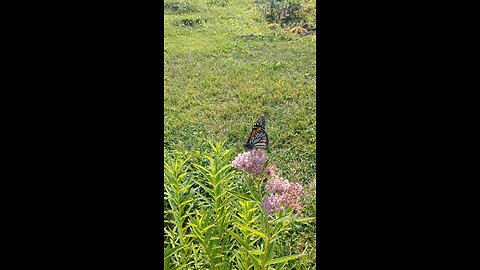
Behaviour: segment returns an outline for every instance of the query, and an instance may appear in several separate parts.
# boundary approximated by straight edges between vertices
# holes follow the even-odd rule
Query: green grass
[[[275,161],[285,177],[290,181],[300,182],[304,185],[308,196],[305,203],[305,216],[315,216],[315,193],[316,169],[315,165],[316,153],[316,35],[309,35],[302,37],[289,33],[287,29],[271,30],[253,0],[187,0],[173,2],[167,0],[166,4],[174,7],[165,11],[164,18],[164,146],[167,152],[196,150],[203,151],[207,146],[207,141],[226,141],[226,147],[236,149],[237,153],[246,151],[243,147],[253,124],[264,113],[267,118],[266,128],[270,138],[269,159]],[[307,270],[315,265],[315,226],[298,229],[299,236],[292,240],[292,248],[309,248],[309,256],[305,256]],[[201,23],[190,27],[181,25],[184,19],[197,20]],[[240,35],[254,34],[264,37],[251,39],[241,38]]]

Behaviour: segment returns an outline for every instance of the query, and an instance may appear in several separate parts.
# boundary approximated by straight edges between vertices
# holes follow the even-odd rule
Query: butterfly
[[[268,136],[265,129],[265,123],[266,121],[265,116],[263,116],[253,125],[251,133],[247,140],[247,144],[243,145],[249,149],[267,149],[269,144],[269,141]]]

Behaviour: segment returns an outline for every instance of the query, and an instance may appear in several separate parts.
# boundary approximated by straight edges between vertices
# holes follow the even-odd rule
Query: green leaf
[[[175,239],[175,238],[172,233],[168,230],[164,230],[164,231],[171,239]]]
[[[216,225],[217,224],[212,224],[202,229],[202,232],[205,232],[212,227]]]
[[[266,260],[269,261],[272,259],[275,248],[275,242],[271,242],[271,244],[270,242],[267,248],[267,253]]]
[[[252,233],[260,236],[266,241],[268,237],[267,236],[267,235],[262,232],[259,231],[254,229],[247,226],[243,226],[240,228],[243,228],[245,230],[252,232]]]
[[[204,155],[206,156],[203,156],[211,162],[209,163],[214,163],[214,159],[212,157]]]
[[[180,245],[178,246],[177,246],[171,249],[167,249],[164,254],[164,260],[171,256],[174,253],[186,247],[184,245]]]
[[[256,257],[252,254],[248,253],[249,255],[252,259],[252,261],[255,267],[254,269],[261,269],[259,261],[257,257]]]
[[[211,203],[211,199],[208,198],[202,194],[198,192],[197,191],[196,196],[202,197],[201,198],[205,201],[203,202],[210,203]],[[210,190],[208,190],[209,192],[210,194]],[[203,187],[205,188],[204,185]],[[211,193],[210,195],[212,195]]]
[[[262,202],[261,195],[257,189],[256,187],[252,187],[250,181],[246,180],[247,186],[249,190],[253,197],[253,201],[259,203],[261,203]]]
[[[232,231],[230,230],[228,230],[228,233],[234,237],[245,249],[249,250],[250,248],[250,246],[238,235]]]
[[[199,241],[202,243],[203,243],[205,238],[200,232],[197,228],[193,227],[192,226],[192,230],[194,234],[198,240]]]
[[[272,234],[272,238],[276,237],[276,235],[278,235],[282,230],[284,226],[284,224],[282,223],[278,223],[275,227]]]
[[[201,187],[207,192],[213,197],[214,195],[211,189],[212,188],[207,187],[198,179],[194,178],[193,181],[199,185]],[[198,193],[198,195],[202,195],[200,194]],[[202,197],[204,197],[203,194]]]
[[[183,265],[176,266],[173,268],[171,268],[171,270],[184,269],[186,269],[187,264],[181,264]]]
[[[265,252],[261,250],[249,250],[248,252],[255,255],[263,255]]]
[[[187,185],[183,187],[179,190],[179,193],[183,193],[184,192],[192,186],[190,183],[189,185]]]
[[[231,205],[231,201],[225,201],[223,204],[222,203],[218,209],[220,211],[227,211],[228,213],[229,208]]]
[[[181,217],[182,221],[187,217],[193,215],[195,215],[195,213],[188,213],[186,214]]]
[[[285,216],[283,217],[278,219],[274,221],[274,223],[278,223],[291,222],[292,220],[293,219],[289,216]]]
[[[301,218],[295,219],[295,221],[300,222],[307,222],[313,220],[317,219],[315,218],[317,217],[308,217],[304,218]]]
[[[182,180],[187,174],[188,173],[184,172],[177,177],[178,180]]]
[[[170,258],[164,258],[164,270],[170,270]]]
[[[194,167],[200,170],[198,171],[208,180],[210,180],[211,179],[211,175],[209,169],[206,168],[198,164],[194,164]]]
[[[232,166],[231,163],[228,163],[228,164],[224,166],[219,170],[218,171],[215,175],[216,176],[217,176],[228,168],[230,168]]]
[[[212,257],[215,259],[224,257],[224,255],[222,254],[220,254]],[[216,247],[217,249],[220,247]],[[214,248],[215,250],[215,247]]]
[[[277,270],[282,270],[285,266],[287,263],[288,262],[285,262],[279,266],[277,266]]]
[[[222,262],[214,265],[216,266],[214,267],[218,267],[226,264],[226,262]]]
[[[292,260],[300,257],[306,255],[304,254],[299,254],[297,255],[290,255],[279,258],[274,259],[269,261],[265,264],[266,266],[270,265],[284,262]]]
[[[255,239],[251,241],[251,244],[252,246],[261,239],[263,238],[259,237],[257,238],[255,238]]]
[[[237,193],[239,192],[231,191],[229,190],[228,192],[237,197],[244,200],[249,201],[255,202],[257,201],[253,198],[245,194]]]
[[[248,222],[248,224],[251,224],[255,222],[259,217],[260,216],[255,216],[253,219]]]

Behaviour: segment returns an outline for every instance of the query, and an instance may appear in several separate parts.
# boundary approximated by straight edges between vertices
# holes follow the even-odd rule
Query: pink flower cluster
[[[244,170],[254,175],[259,175],[262,171],[264,165],[267,159],[266,153],[257,149],[252,150],[252,151],[244,153],[240,153],[235,159],[232,163],[233,167],[240,170]]]
[[[270,194],[263,198],[262,206],[268,215],[282,210],[289,207],[299,212],[302,209],[301,200],[304,194],[303,187],[298,183],[291,183],[287,180],[281,177],[277,168],[274,164],[265,169],[264,173],[269,179],[265,186],[265,190]],[[255,149],[249,152],[239,154],[232,163],[233,167],[240,170],[244,170],[256,176],[261,174],[265,163],[267,160],[267,153],[261,150]]]
[[[274,195],[267,196],[263,198],[263,201],[262,206],[265,210],[265,213],[268,215],[272,213],[277,212],[283,210],[282,200],[278,194],[272,194]]]
[[[304,193],[303,187],[298,183],[291,183],[287,180],[277,175],[273,175],[265,185],[265,189],[269,194],[269,196],[264,197],[262,205],[265,210],[266,214],[269,214],[280,211],[288,207],[290,207],[296,211],[300,211],[302,209],[301,202],[301,198],[303,197]]]
[[[265,176],[270,177],[271,177],[277,174],[277,168],[274,164],[270,166],[269,166],[265,169],[265,173],[264,171]]]

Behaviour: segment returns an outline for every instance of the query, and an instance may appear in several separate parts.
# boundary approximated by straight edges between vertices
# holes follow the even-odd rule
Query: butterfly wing
[[[253,133],[256,129],[261,128],[263,130],[265,130],[266,119],[265,116],[263,116],[253,125],[252,130]]]
[[[253,125],[251,134],[250,135],[245,146],[250,149],[267,149],[268,147],[269,139],[268,141],[268,136],[265,129],[265,122],[266,124],[265,116],[263,116]]]
[[[262,132],[259,137],[259,139],[258,141],[253,143],[253,148],[260,149],[267,149],[268,147],[269,139],[268,141],[268,136],[266,132]]]

